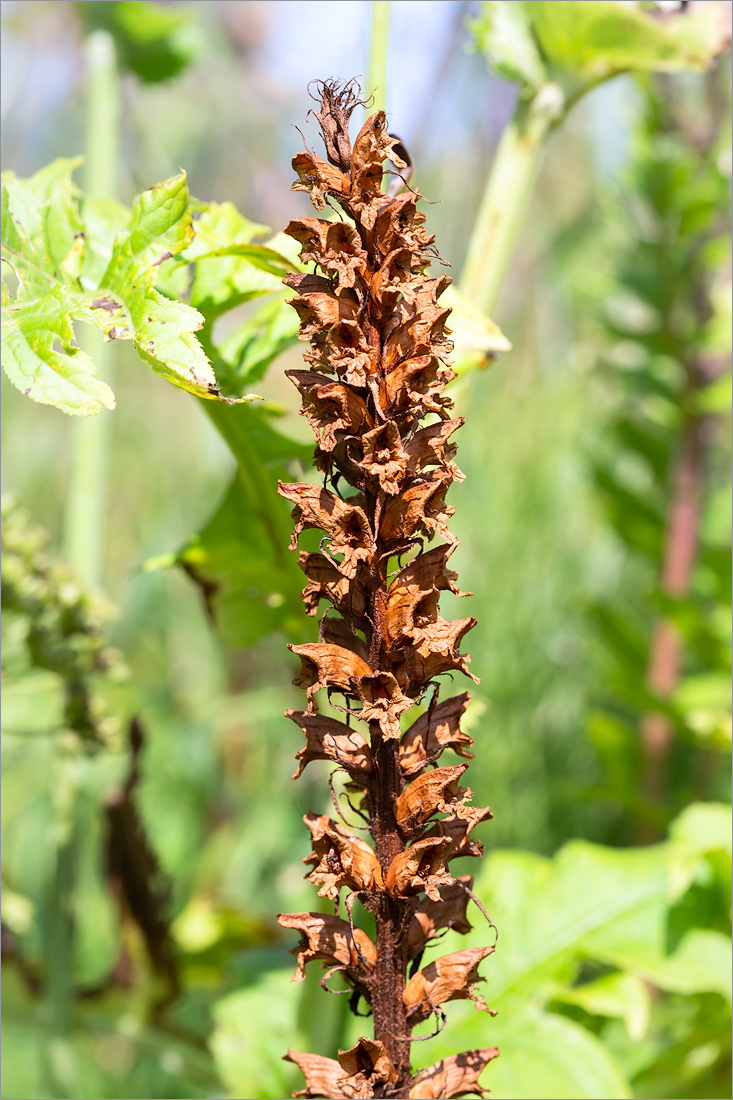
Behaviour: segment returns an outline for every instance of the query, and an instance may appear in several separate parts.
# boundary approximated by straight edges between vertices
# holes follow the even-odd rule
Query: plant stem
[[[513,117],[502,136],[473,228],[459,285],[460,291],[489,315],[494,311],[505,279],[522,225],[544,148],[550,133],[564,117],[566,106],[562,91],[557,84],[546,84],[530,99],[519,98]]]
[[[372,0],[371,9],[371,37],[366,89],[367,95],[373,95],[374,100],[373,106],[367,111],[382,109],[386,110],[388,33],[389,27],[389,0]]]
[[[74,422],[72,430],[72,460],[65,516],[64,547],[66,555],[80,580],[86,585],[97,585],[102,581],[105,501],[111,422],[104,411],[97,415]],[[119,164],[119,136],[120,92],[114,42],[106,31],[94,31],[85,42],[87,81],[85,141],[86,151],[85,191],[91,198],[112,198],[116,196]],[[101,333],[85,325],[80,335],[80,344],[95,362],[98,375],[110,385],[113,381],[113,344],[104,341]]]

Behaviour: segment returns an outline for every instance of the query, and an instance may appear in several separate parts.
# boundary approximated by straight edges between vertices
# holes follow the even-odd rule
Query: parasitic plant
[[[331,760],[348,776],[347,795],[362,801],[352,808],[367,823],[357,827],[341,821],[311,812],[304,817],[312,838],[310,881],[335,905],[335,915],[312,912],[278,916],[280,924],[299,933],[297,981],[310,959],[322,960],[330,976],[339,971],[352,991],[351,1008],[367,1003],[375,1032],[333,1059],[313,1054],[288,1052],[306,1078],[305,1097],[447,1097],[485,1094],[477,1082],[483,1067],[498,1053],[493,1047],[458,1054],[412,1076],[410,1053],[413,1029],[434,1015],[440,1028],[446,1001],[470,998],[480,1010],[490,1011],[476,989],[479,962],[494,951],[493,944],[454,952],[419,968],[426,945],[449,928],[466,934],[472,877],[452,875],[448,865],[457,856],[483,854],[471,831],[491,813],[469,805],[470,790],[458,784],[468,765],[436,766],[445,748],[470,759],[472,739],[459,728],[469,693],[439,701],[439,676],[458,670],[473,679],[459,645],[476,620],[441,618],[438,601],[442,590],[461,595],[448,562],[458,543],[446,524],[454,511],[444,500],[452,481],[462,479],[451,437],[462,424],[443,390],[452,377],[447,310],[438,303],[450,277],[429,278],[425,270],[436,253],[417,207],[419,192],[387,193],[382,189],[385,159],[392,163],[398,187],[405,174],[404,148],[387,131],[384,111],[370,115],[351,146],[348,119],[361,102],[356,84],[319,81],[318,118],[328,160],[305,150],[294,156],[295,189],[307,192],[316,210],[341,208],[337,219],[297,218],[285,230],[301,244],[301,258],[319,272],[289,275],[285,281],[298,294],[291,302],[300,317],[300,339],[310,342],[306,369],[288,371],[316,437],[315,466],[323,475],[323,487],[309,483],[280,484],[280,493],[293,503],[293,550],[305,528],[323,532],[318,552],[300,552],[299,563],[308,581],[302,596],[311,616],[326,602],[317,642],[290,646],[303,666],[295,682],[307,692],[306,710],[286,712],[305,734],[297,776],[311,760]],[[354,900],[375,916],[376,943],[353,923]],[[323,690],[344,721],[319,713],[316,697]],[[404,715],[422,702],[425,709],[403,734]],[[340,916],[340,891],[346,890],[345,919]],[[424,548],[437,535],[441,543]]]

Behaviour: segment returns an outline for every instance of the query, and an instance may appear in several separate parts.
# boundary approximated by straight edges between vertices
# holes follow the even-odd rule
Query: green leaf
[[[99,412],[101,408],[114,409],[115,396],[107,385],[95,377],[95,369],[92,359],[76,345],[73,319],[91,320],[91,315],[63,285],[57,283],[50,292],[33,303],[2,309],[2,353],[3,367],[10,381],[27,396],[38,403],[52,405],[71,415],[89,415]]]
[[[196,238],[181,258],[185,262],[196,262],[190,303],[202,312],[208,323],[224,312],[252,298],[282,289],[282,278],[289,271],[298,269],[279,249],[268,246],[252,244],[252,238],[264,234],[268,228],[248,221],[230,201],[222,204],[209,203],[196,221]]]
[[[312,449],[282,436],[271,425],[272,411],[265,407],[239,406],[230,408],[206,406],[239,462],[237,472],[222,501],[205,527],[165,564],[177,561],[201,587],[210,611],[224,642],[231,647],[247,646],[263,635],[279,628],[300,639],[306,627],[300,595],[304,582],[295,554],[289,551],[290,507],[277,493],[277,480],[291,478],[292,463],[309,464]]]
[[[648,1029],[651,1007],[651,999],[644,981],[636,975],[614,971],[594,981],[570,988],[559,986],[554,998],[561,1002],[578,1006],[589,1014],[623,1019],[631,1039],[636,1040],[643,1038]]]
[[[146,82],[153,83],[167,80],[181,72],[195,57],[199,51],[202,31],[193,13],[188,9],[140,0],[86,0],[75,5],[84,22],[87,33],[101,29],[111,34],[114,39],[120,65],[129,69]]]
[[[593,85],[617,73],[628,70],[669,72],[690,69],[702,71],[726,45],[725,20],[713,5],[704,5],[702,11],[684,12],[662,19],[658,14],[612,0],[595,0],[591,3],[577,0],[555,0],[551,3],[531,3],[523,0],[522,6],[539,41],[543,56],[551,72],[555,70],[587,85]]]
[[[129,230],[116,238],[109,264],[96,291],[88,295],[88,303],[108,339],[132,338],[139,356],[160,376],[197,396],[207,398],[218,397],[219,389],[211,365],[194,332],[202,327],[204,319],[196,309],[184,303],[166,299],[156,288],[159,265],[182,251],[193,239],[192,215],[185,171],[142,193],[135,201]]]
[[[633,1096],[631,1088],[607,1047],[588,1030],[577,1023],[554,1013],[542,1012],[535,1006],[516,998],[507,1001],[495,1019],[488,1021],[485,1015],[462,1005],[452,1006],[451,1019],[446,1032],[428,1044],[415,1044],[412,1055],[421,1066],[453,1053],[458,1049],[496,1045],[500,1051],[500,1057],[492,1062],[481,1078],[481,1084],[491,1090],[492,1100],[555,1100],[559,1097],[595,1100],[600,1097],[617,1100]]]
[[[286,305],[286,301],[293,293],[288,290],[272,296],[250,317],[218,346],[217,374],[221,385],[233,392],[239,392],[260,380],[273,360],[284,351],[298,342],[299,318],[295,310]]]
[[[481,7],[480,17],[472,22],[470,28],[474,35],[477,48],[484,53],[495,70],[507,80],[521,82],[536,91],[546,80],[546,72],[528,16],[521,4],[504,2],[500,0],[486,0]]]
[[[661,989],[687,995],[707,992],[718,993],[727,1000],[731,1001],[731,973],[732,957],[730,936],[713,930],[693,929],[684,936],[677,949],[670,957],[662,959],[650,959],[644,970],[644,977]]]

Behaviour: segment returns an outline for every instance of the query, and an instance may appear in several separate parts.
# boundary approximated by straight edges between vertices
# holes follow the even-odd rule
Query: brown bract
[[[423,892],[434,901],[439,901],[440,897],[439,889],[443,886],[450,884],[454,881],[445,865],[450,847],[450,838],[432,837],[417,840],[407,849],[396,856],[390,865],[385,878],[385,884],[389,893],[396,897],[409,897]]]
[[[487,1091],[478,1085],[478,1078],[488,1063],[499,1055],[498,1048],[484,1048],[469,1051],[446,1058],[424,1069],[417,1075],[409,1094],[410,1100],[448,1100],[455,1097],[473,1096],[482,1097],[487,1096]]]
[[[453,882],[440,888],[437,901],[427,897],[422,900],[413,915],[408,931],[408,953],[411,960],[421,954],[427,943],[443,929],[453,928],[458,934],[466,934],[472,929],[465,913],[470,896],[467,891],[472,889],[474,879],[470,876],[462,876]]]
[[[473,795],[469,789],[458,787],[458,780],[468,768],[467,763],[456,766],[443,766],[427,772],[412,781],[395,802],[394,807],[394,816],[403,835],[410,838],[420,834],[426,821],[436,812],[449,813],[467,801]]]
[[[400,747],[400,765],[403,776],[408,777],[420,771],[425,765],[434,761],[446,748],[450,748],[459,755],[470,759],[475,755],[467,750],[473,745],[473,738],[460,730],[460,719],[471,701],[468,691],[431,707],[415,721],[403,736]]]
[[[361,1100],[369,1100],[375,1095],[374,1088],[384,1084],[394,1084],[397,1078],[397,1072],[382,1043],[362,1036],[353,1047],[347,1050],[339,1051],[338,1059],[346,1080],[341,1082],[341,1088],[345,1084],[354,1089],[353,1095]]]
[[[299,764],[298,769],[292,778],[297,779],[307,764],[314,760],[329,760],[346,769],[353,782],[363,786],[367,781],[373,769],[372,756],[368,745],[362,734],[327,716],[289,710],[285,714],[302,729],[306,739],[306,746],[295,754]]]
[[[308,877],[313,884],[320,886],[319,896],[326,896],[335,900],[343,886],[355,891],[376,889],[381,885],[382,877],[376,855],[370,846],[327,816],[308,813],[303,818],[312,835],[313,853],[302,861],[307,864],[315,864],[314,869]]]
[[[295,217],[284,230],[301,245],[301,261],[313,269],[289,275],[307,369],[289,370],[316,442],[314,464],[324,483],[280,484],[279,492],[291,502],[294,527],[291,550],[306,529],[320,532],[319,549],[300,552],[298,562],[308,581],[302,595],[308,615],[321,614],[317,642],[289,646],[302,664],[294,683],[307,692],[307,710],[287,712],[305,734],[296,778],[311,760],[326,760],[348,774],[345,792],[330,784],[336,811],[360,833],[324,815],[306,814],[314,849],[305,861],[321,896],[336,901],[336,916],[302,913],[279,918],[282,925],[300,932],[297,979],[311,958],[341,970],[351,990],[351,1007],[365,999],[372,1011],[375,1039],[363,1038],[336,1061],[311,1055],[288,1055],[304,1071],[307,1097],[406,1098],[482,1095],[477,1076],[495,1052],[487,1049],[451,1057],[411,1078],[411,1029],[446,1001],[467,998],[486,1008],[474,990],[477,964],[494,948],[476,948],[437,959],[407,981],[407,969],[444,930],[470,931],[466,909],[473,879],[453,877],[448,860],[483,850],[469,835],[491,812],[468,804],[471,792],[457,784],[467,765],[434,767],[445,748],[471,759],[472,739],[459,728],[469,694],[438,702],[439,677],[458,672],[474,680],[460,646],[476,620],[443,618],[438,604],[443,591],[462,596],[449,562],[458,544],[448,525],[455,508],[446,499],[453,482],[464,478],[456,462],[455,434],[462,424],[445,389],[453,377],[448,309],[441,298],[451,278],[427,274],[436,254],[415,189],[395,194],[406,175],[405,147],[389,133],[384,111],[372,111],[351,143],[348,121],[361,101],[355,82],[324,81],[312,86],[327,159],[306,148],[294,158],[295,190],[306,192],[318,212],[328,205],[330,218]],[[375,917],[375,944],[356,925],[355,898]],[[350,724],[318,712],[316,694],[323,689]],[[417,703],[430,700],[427,710],[402,734],[403,718]],[[349,922],[337,915],[343,889]],[[428,826],[434,814],[448,815]]]
[[[492,946],[465,949],[439,958],[415,974],[405,988],[403,999],[413,1024],[426,1019],[439,1005],[451,1000],[470,999],[481,1010],[494,1014],[474,988],[475,984],[484,980],[478,974],[478,964],[495,950]]]
[[[305,977],[305,965],[311,960],[318,959],[334,965],[339,965],[361,979],[368,979],[373,969],[376,958],[376,949],[373,943],[361,929],[355,928],[353,936],[348,922],[341,920],[337,916],[315,913],[297,913],[293,914],[278,914],[277,920],[282,927],[298,930],[301,934],[301,942],[289,952],[297,956],[298,965],[292,981],[302,981]]]

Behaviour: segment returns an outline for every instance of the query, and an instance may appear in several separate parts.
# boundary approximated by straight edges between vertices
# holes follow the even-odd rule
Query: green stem
[[[66,555],[80,580],[87,585],[98,585],[103,574],[104,518],[111,421],[106,413],[73,422],[71,469],[65,516],[64,547]],[[116,196],[119,166],[119,131],[120,103],[119,82],[114,42],[106,31],[96,31],[87,38],[85,45],[87,80],[85,143],[86,149],[85,189],[88,196],[94,198],[112,198]],[[102,334],[85,325],[80,335],[80,344],[96,365],[98,375],[110,385],[113,381],[113,345],[103,341]]]
[[[489,315],[494,312],[523,223],[544,148],[550,133],[564,117],[566,106],[563,94],[558,85],[546,84],[530,99],[519,99],[514,115],[502,136],[472,232],[459,285],[461,292]]]
[[[367,111],[382,109],[386,110],[388,33],[389,27],[389,0],[371,0],[372,20],[370,50],[365,94],[374,96],[374,104]]]

